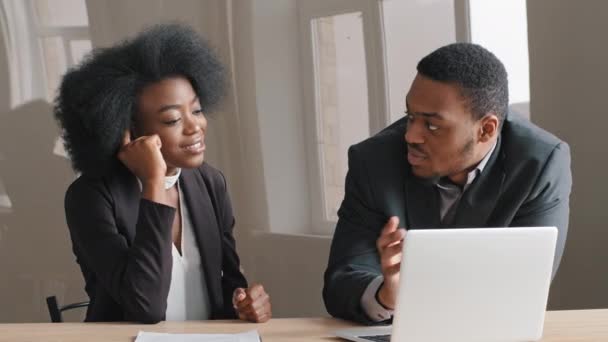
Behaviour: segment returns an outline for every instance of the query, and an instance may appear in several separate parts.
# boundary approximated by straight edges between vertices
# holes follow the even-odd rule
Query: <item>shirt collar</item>
[[[480,173],[481,173],[489,161],[490,158],[497,145],[497,140],[495,140],[493,145],[489,152],[486,155],[481,161],[476,168],[479,172]]]
[[[165,176],[164,183],[165,190],[169,189],[174,186],[177,182],[181,174],[181,168],[178,168],[176,174],[171,176]],[[138,177],[137,179],[140,189],[140,190],[144,187]]]
[[[166,176],[164,181],[165,187],[165,189],[169,189],[175,185],[179,178],[181,174],[181,168],[178,168],[176,173],[175,174],[175,175],[170,176]]]

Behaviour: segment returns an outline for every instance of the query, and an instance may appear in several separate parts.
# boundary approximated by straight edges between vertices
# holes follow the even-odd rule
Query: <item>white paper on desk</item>
[[[164,333],[146,332],[140,331],[137,336],[135,342],[212,342],[260,342],[261,340],[257,330],[253,330],[244,333],[230,334],[182,334]]]

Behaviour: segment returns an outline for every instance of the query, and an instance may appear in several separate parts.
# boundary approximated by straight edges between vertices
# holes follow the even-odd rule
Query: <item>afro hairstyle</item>
[[[147,85],[172,77],[183,77],[189,80],[200,101],[203,111],[207,112],[220,102],[226,86],[225,69],[210,46],[192,29],[181,24],[173,23],[156,25],[145,30],[136,36],[109,48],[95,49],[77,66],[69,70],[63,77],[54,105],[54,115],[61,128],[66,150],[69,154],[74,170],[89,176],[104,176],[118,161],[116,155],[121,143],[124,132],[130,128],[134,116],[137,112],[137,98],[142,89]]]

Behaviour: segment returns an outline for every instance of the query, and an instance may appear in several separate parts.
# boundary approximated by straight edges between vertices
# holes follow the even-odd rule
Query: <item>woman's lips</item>
[[[204,142],[203,141],[199,141],[192,144],[183,146],[182,148],[188,152],[196,154],[201,153],[204,151],[206,146]]]

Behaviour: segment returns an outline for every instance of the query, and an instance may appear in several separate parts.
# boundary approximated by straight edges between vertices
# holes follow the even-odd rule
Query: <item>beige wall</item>
[[[255,233],[245,239],[246,243],[241,245],[240,251],[243,258],[242,262],[247,278],[262,283],[271,296],[274,317],[309,317],[328,316],[322,300],[323,274],[327,263],[331,238],[320,236],[267,233]]]
[[[63,213],[63,192],[74,176],[70,169],[68,161],[53,154],[54,141],[58,134],[52,115],[51,105],[44,99],[31,100],[27,95],[35,94],[42,82],[38,82],[38,88],[34,90],[34,78],[28,78],[23,75],[20,83],[11,81],[21,70],[12,69],[15,65],[16,52],[7,50],[9,46],[14,47],[17,42],[8,40],[16,36],[15,27],[9,32],[9,22],[16,23],[19,18],[7,18],[7,6],[12,9],[19,8],[17,2],[2,2],[4,7],[0,17],[1,32],[0,37],[0,177],[3,183],[1,192],[10,195],[10,203],[3,201],[0,212],[0,322],[27,322],[49,320],[44,297],[55,295],[61,300],[75,301],[83,299],[82,277],[74,260]],[[79,319],[79,313],[67,314],[66,318]],[[40,70],[40,67],[23,66],[31,71]],[[22,92],[28,86],[29,93]],[[16,84],[25,85],[16,89]]]
[[[605,180],[608,173],[608,156],[605,139],[608,117],[606,102],[606,94],[608,90],[608,46],[606,42],[608,2],[601,0],[574,1],[568,0],[528,0],[528,17],[531,90],[531,120],[569,142],[572,152],[573,190],[571,198],[571,212],[569,233],[564,258],[551,290],[550,307],[557,309],[589,308],[608,307],[608,212],[605,199],[608,188]]]

